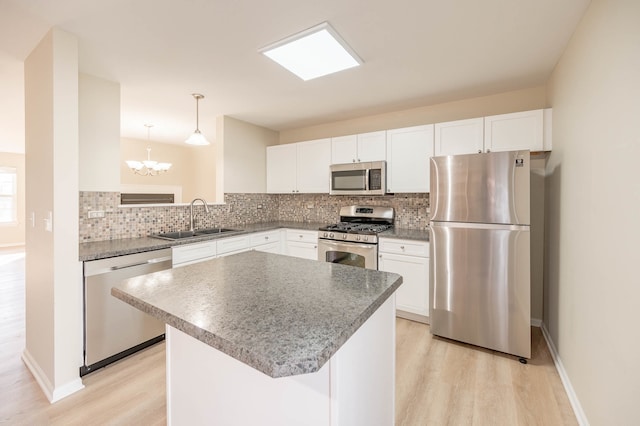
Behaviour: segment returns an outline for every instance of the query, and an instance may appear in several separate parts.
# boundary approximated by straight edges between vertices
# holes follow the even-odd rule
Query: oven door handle
[[[328,247],[335,248],[342,248],[346,250],[350,247],[353,248],[357,248],[369,250],[375,250],[377,246],[376,244],[367,244],[361,243],[347,242],[328,240],[320,239],[318,243]]]

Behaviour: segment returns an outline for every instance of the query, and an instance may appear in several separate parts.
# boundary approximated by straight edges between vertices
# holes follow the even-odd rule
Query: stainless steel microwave
[[[384,195],[386,192],[386,161],[376,161],[374,162],[364,162],[340,164],[335,164],[330,166],[330,195]]]

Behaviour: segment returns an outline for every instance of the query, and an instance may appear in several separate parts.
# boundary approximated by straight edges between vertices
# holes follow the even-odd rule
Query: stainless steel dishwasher
[[[84,262],[84,364],[80,369],[80,376],[85,375],[164,339],[165,328],[164,323],[117,299],[110,294],[111,288],[125,279],[172,268],[172,253],[171,248]]]

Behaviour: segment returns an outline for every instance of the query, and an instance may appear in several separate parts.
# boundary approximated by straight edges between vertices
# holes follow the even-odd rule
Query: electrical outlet
[[[103,211],[89,211],[88,214],[88,218],[101,218],[105,217],[105,212]]]

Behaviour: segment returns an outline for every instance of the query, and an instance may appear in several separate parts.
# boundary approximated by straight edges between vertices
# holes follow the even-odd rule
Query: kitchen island
[[[167,418],[169,424],[392,425],[394,421],[395,319],[394,293],[403,280],[399,275],[371,270],[253,251],[129,279],[111,290],[114,296],[167,323]]]

